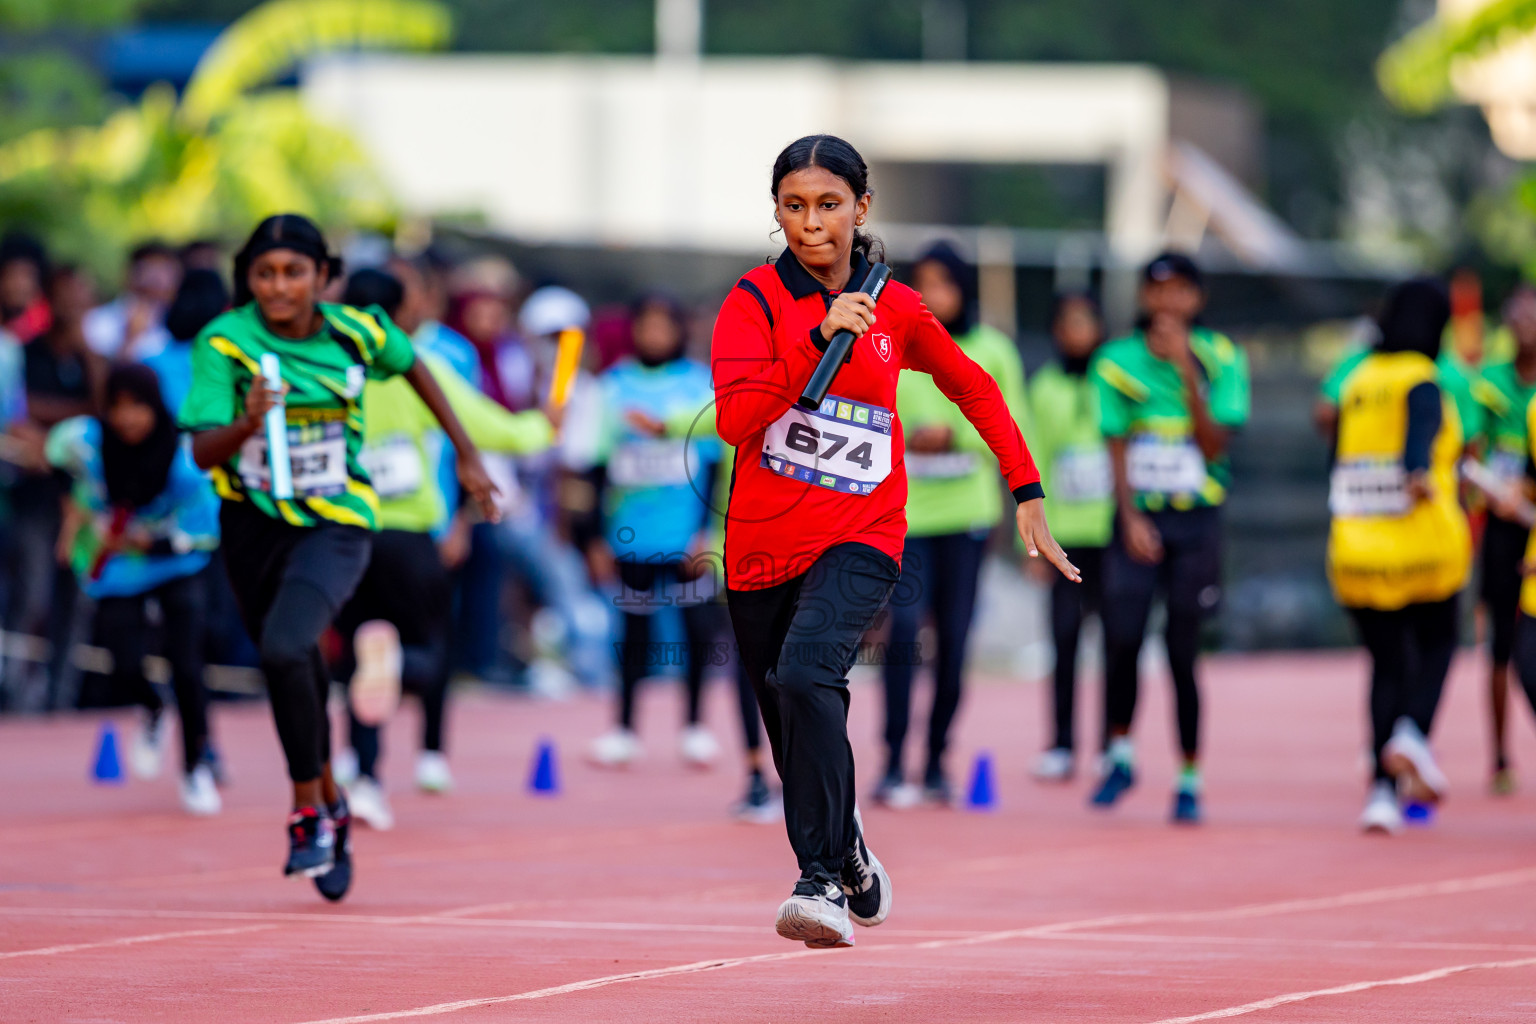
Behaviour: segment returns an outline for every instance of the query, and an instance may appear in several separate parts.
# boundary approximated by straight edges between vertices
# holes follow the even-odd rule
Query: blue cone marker
[[[125,782],[119,757],[116,731],[112,723],[108,721],[102,724],[98,739],[96,755],[93,761],[91,776],[93,781],[99,784],[119,785]]]
[[[292,500],[293,490],[285,408],[280,404],[269,409],[265,415],[265,430],[268,447],[268,462],[270,469],[270,486],[273,497],[282,500]],[[260,361],[261,374],[271,390],[281,393],[282,381],[279,358],[275,353],[268,352],[262,355]]]

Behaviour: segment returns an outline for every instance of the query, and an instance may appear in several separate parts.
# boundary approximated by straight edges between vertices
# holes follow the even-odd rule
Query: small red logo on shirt
[[[891,341],[888,335],[881,333],[872,336],[872,341],[875,349],[884,361],[889,361],[891,353]]]

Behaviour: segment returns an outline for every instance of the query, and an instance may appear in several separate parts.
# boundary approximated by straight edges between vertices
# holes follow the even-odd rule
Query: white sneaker
[[[815,879],[802,878],[796,883],[792,896],[779,907],[776,920],[776,931],[780,936],[795,941],[803,941],[809,948],[834,948],[854,945],[853,930],[849,914],[847,898],[837,884],[819,876]]]
[[[899,811],[911,809],[922,804],[924,799],[923,790],[916,784],[904,781],[893,785],[883,786],[875,793],[875,801],[888,809]]]
[[[642,747],[635,732],[621,727],[616,728],[594,740],[589,749],[589,759],[598,766],[610,768],[626,768],[642,755]]]
[[[350,699],[353,712],[361,723],[377,726],[387,721],[399,706],[401,687],[402,653],[398,631],[394,625],[384,620],[373,620],[359,625],[354,638],[354,649],[357,666],[350,684]]]
[[[453,788],[454,780],[446,758],[440,751],[424,750],[418,754],[415,771],[415,781],[418,788],[425,792],[440,794],[449,792]]]
[[[348,746],[333,751],[330,764],[333,781],[344,787],[349,787],[355,782],[359,775],[359,760],[356,751]]]
[[[1411,720],[1405,717],[1399,719],[1382,755],[1383,768],[1398,780],[1400,788],[1408,799],[1430,804],[1436,803],[1444,797],[1448,789],[1448,780],[1436,762],[1423,734]]]
[[[181,803],[186,812],[195,816],[210,816],[219,814],[222,809],[222,800],[210,768],[205,764],[198,764],[192,772],[181,779],[179,787]]]
[[[1033,777],[1038,781],[1055,783],[1069,781],[1075,772],[1074,752],[1066,748],[1052,748],[1042,752],[1037,758],[1032,771]]]
[[[579,689],[578,681],[573,673],[557,661],[547,658],[537,658],[528,667],[526,675],[529,692],[534,696],[548,700],[562,701],[571,699]]]
[[[1360,826],[1365,832],[1394,835],[1402,831],[1404,822],[1394,787],[1390,782],[1383,780],[1374,784],[1369,798],[1360,818]]]
[[[168,716],[163,712],[152,718],[146,715],[141,728],[134,736],[129,752],[129,767],[135,777],[144,780],[158,779],[162,769],[163,754],[168,728]]]
[[[347,799],[352,816],[377,831],[388,831],[394,826],[394,816],[386,795],[380,785],[374,780],[365,776],[360,778],[346,791]]]
[[[685,763],[694,768],[707,769],[711,767],[720,755],[721,749],[719,742],[707,728],[701,725],[691,725],[686,727],[681,735],[679,746],[680,755]]]
[[[855,833],[852,846],[845,858],[842,868],[841,887],[848,900],[847,908],[850,919],[861,927],[872,927],[883,923],[890,913],[893,893],[890,877],[879,860],[868,847],[863,835],[862,817],[856,805],[854,813]]]

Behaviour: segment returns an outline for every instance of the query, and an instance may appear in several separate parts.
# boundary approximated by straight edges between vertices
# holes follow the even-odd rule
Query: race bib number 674
[[[776,474],[848,494],[869,495],[892,472],[891,435],[893,416],[890,410],[830,395],[815,412],[792,407],[766,429],[761,464]]]

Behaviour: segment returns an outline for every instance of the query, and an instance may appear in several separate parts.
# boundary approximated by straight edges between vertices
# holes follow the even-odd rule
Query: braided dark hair
[[[811,167],[819,167],[842,179],[850,188],[856,199],[873,194],[869,186],[867,164],[855,148],[842,138],[827,134],[801,137],[784,148],[775,161],[772,172],[771,194],[777,199],[781,181],[789,174]],[[883,243],[874,235],[855,229],[852,247],[871,263],[884,261],[885,256]]]

